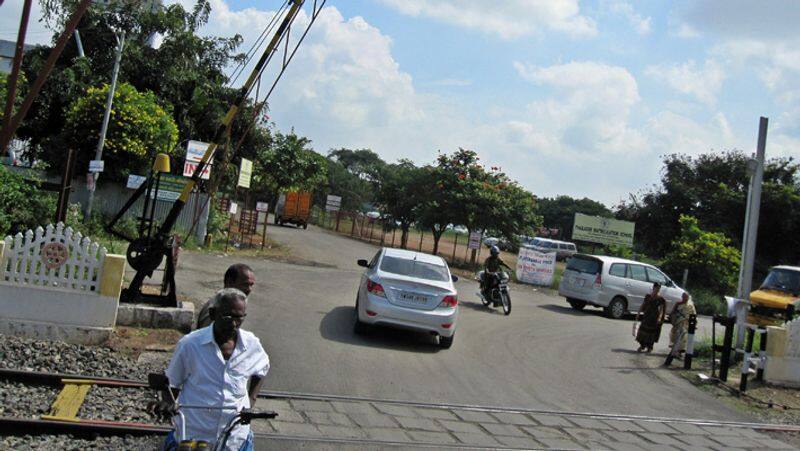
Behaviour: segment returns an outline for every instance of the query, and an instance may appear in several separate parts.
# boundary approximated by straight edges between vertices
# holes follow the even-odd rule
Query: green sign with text
[[[572,236],[572,240],[577,240],[609,245],[622,245],[632,247],[633,243],[635,223],[596,216],[590,216],[579,213],[575,213],[575,217]]]

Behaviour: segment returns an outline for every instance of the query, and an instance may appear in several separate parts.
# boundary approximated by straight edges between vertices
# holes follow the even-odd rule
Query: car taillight
[[[602,280],[601,279],[601,275],[602,274],[598,273],[594,282],[595,285],[601,285]]]
[[[443,299],[440,305],[440,306],[445,307],[453,308],[457,306],[458,304],[457,296],[452,295],[448,295],[443,298]]]
[[[385,292],[381,284],[368,279],[367,282],[367,291],[372,294],[378,296],[382,297],[386,297]]]

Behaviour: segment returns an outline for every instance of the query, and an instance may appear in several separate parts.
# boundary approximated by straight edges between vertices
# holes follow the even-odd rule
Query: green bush
[[[0,166],[0,238],[20,232],[24,233],[28,229],[34,229],[39,226],[45,226],[50,220],[55,209],[55,199],[46,192],[39,189],[38,184],[24,179],[23,176]]]
[[[709,315],[725,313],[726,309],[722,296],[704,288],[693,288],[690,292],[698,314]]]
[[[691,216],[681,215],[680,219],[681,231],[677,239],[672,242],[671,249],[664,258],[663,267],[667,272],[673,275],[681,274],[687,268],[693,286],[705,288],[717,294],[729,293],[735,288],[741,256],[740,251],[730,245],[730,239],[720,233],[708,232],[700,229],[697,219]]]

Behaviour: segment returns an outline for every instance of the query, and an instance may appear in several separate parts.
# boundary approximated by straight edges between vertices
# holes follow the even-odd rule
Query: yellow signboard
[[[237,185],[246,188],[250,188],[251,179],[252,175],[253,165],[252,161],[242,158],[241,160],[240,171],[238,180]]]
[[[596,216],[590,216],[579,213],[576,213],[573,229],[572,239],[589,242],[611,245],[616,245],[633,246],[634,231],[635,223]]]

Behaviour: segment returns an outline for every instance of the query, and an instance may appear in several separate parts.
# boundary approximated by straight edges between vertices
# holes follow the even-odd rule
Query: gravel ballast
[[[55,341],[32,340],[0,334],[0,368],[17,370],[101,377],[107,377],[146,381],[148,373],[164,371],[163,362],[148,362],[138,363],[128,356],[103,347],[76,345]],[[78,413],[79,418],[152,424],[157,422],[146,411],[148,402],[155,399],[155,393],[149,389],[92,386]],[[20,435],[16,436],[0,436],[0,449],[26,450],[30,449],[59,450],[109,449],[118,450],[143,450],[158,449],[164,438],[158,436],[136,437],[101,437],[91,440],[65,435]],[[61,388],[40,385],[27,385],[18,382],[0,381],[0,416],[26,418],[37,418],[48,413]]]
[[[164,438],[159,436],[151,436],[135,437],[131,436],[117,437],[98,437],[92,440],[78,438],[68,435],[40,435],[34,436],[26,435],[19,436],[0,437],[0,449],[7,450],[58,450],[71,451],[94,450],[117,450],[134,451],[157,450],[163,445]]]
[[[157,366],[150,364],[140,364],[129,357],[115,352],[109,348],[68,344],[63,342],[33,340],[4,335],[0,335],[0,368],[44,372],[74,374],[99,377],[112,377],[146,381],[148,373],[164,371],[163,366]]]

